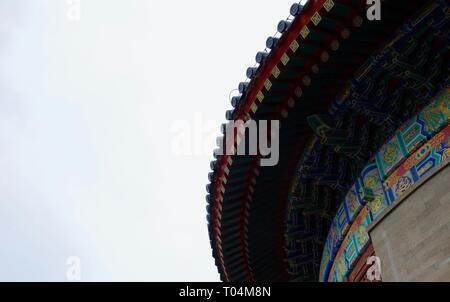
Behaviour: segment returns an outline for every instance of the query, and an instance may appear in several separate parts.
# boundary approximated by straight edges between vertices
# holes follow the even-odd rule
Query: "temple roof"
[[[240,95],[232,99],[233,109],[226,113],[227,120],[281,120],[279,164],[273,167],[260,167],[261,156],[215,155],[216,160],[211,163],[210,183],[207,187],[208,228],[214,257],[222,280],[227,281],[263,281],[318,280],[318,267],[325,239],[343,194],[348,190],[355,175],[385,140],[385,136],[377,138],[377,129],[386,128],[384,133],[392,132],[421,106],[420,98],[414,106],[406,102],[410,97],[400,96],[395,108],[410,107],[403,113],[386,105],[378,110],[363,102],[354,105],[362,108],[360,113],[353,107],[351,112],[341,111],[342,99],[346,99],[353,84],[359,92],[370,91],[365,83],[358,82],[359,76],[372,65],[367,64],[385,49],[386,44],[397,37],[402,25],[428,1],[389,0],[383,1],[383,17],[381,21],[367,21],[365,1],[355,0],[314,0],[303,5],[296,3],[291,7],[291,17],[278,23],[279,36],[267,38],[267,48],[256,55],[257,64],[247,70],[248,81],[239,84]],[[329,202],[318,207],[322,212],[320,223],[315,217],[310,222],[315,228],[311,232],[314,244],[302,246],[303,252],[297,247],[290,251],[287,245],[287,237],[294,236],[296,242],[301,242],[311,225],[293,225],[288,211],[292,205],[292,185],[299,173],[315,181],[307,183],[309,197],[314,199],[314,189]],[[442,77],[449,74],[445,71],[436,73],[429,89],[409,88],[419,94],[432,94],[439,90],[435,83],[447,82]],[[318,147],[321,152],[315,154],[327,165],[299,164],[306,154],[313,154]],[[390,80],[385,83],[390,93],[396,81]],[[381,104],[385,104],[385,94],[379,96]],[[303,261],[312,265],[295,266]],[[311,213],[317,210],[318,206],[309,208]],[[373,73],[374,79],[379,79],[379,74]],[[314,155],[306,159],[314,161]],[[223,138],[218,138],[219,144],[223,142]],[[393,124],[386,123],[394,118]],[[310,167],[308,171],[301,167]]]

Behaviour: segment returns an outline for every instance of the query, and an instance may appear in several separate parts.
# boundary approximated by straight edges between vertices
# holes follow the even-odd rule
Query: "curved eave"
[[[270,192],[269,196],[282,202],[288,189],[282,180],[291,177],[292,162],[304,147],[305,141],[297,141],[296,147],[291,147],[300,134],[309,137],[310,129],[301,121],[309,112],[316,112],[327,108],[338,86],[333,82],[329,85],[314,81],[329,74],[314,74],[311,70],[315,64],[324,65],[322,54],[325,49],[331,53],[333,39],[343,40],[340,35],[344,29],[351,26],[355,17],[365,14],[364,1],[334,0],[334,4],[350,7],[350,13],[345,17],[338,17],[338,27],[334,28],[330,36],[317,47],[321,52],[316,51],[306,59],[308,63],[289,81],[287,90],[283,92],[280,100],[269,102],[261,100],[261,93],[269,95],[272,93],[267,85],[269,80],[273,88],[282,80],[275,76],[277,68],[281,73],[291,65],[285,62],[285,54],[291,55],[293,51],[291,47],[296,40],[298,46],[310,44],[302,35],[302,31],[307,25],[311,31],[317,30],[312,18],[317,13],[326,18],[335,18],[323,5],[331,1],[317,0],[309,2],[300,15],[296,17],[291,26],[283,35],[277,45],[260,68],[256,76],[250,83],[241,103],[236,110],[235,120],[260,119],[286,119],[282,128],[286,128],[282,135],[281,146],[282,152],[280,164],[273,169],[258,169],[258,158],[227,156],[219,156],[213,164],[213,173],[209,187],[208,208],[209,229],[212,249],[222,280],[226,281],[233,279],[254,280],[254,272],[249,264],[250,260],[255,262],[263,261],[258,254],[250,256],[249,250],[262,248],[258,240],[248,243],[248,219],[249,203],[253,200],[264,201],[266,186],[272,183],[274,174],[279,178],[276,182],[276,192]],[[310,102],[297,104],[294,116],[287,119],[287,108],[292,107],[291,101],[297,84],[304,76],[308,76],[312,83],[303,87],[305,96]],[[350,76],[368,54],[375,50],[378,42],[388,37],[376,35],[372,38],[367,38],[370,45],[361,58],[351,63],[346,72],[342,74],[341,82]],[[381,31],[394,29],[401,23],[402,17],[398,21],[386,20]],[[222,226],[222,217],[224,210],[231,215],[225,223],[233,225],[234,228],[224,230]],[[283,254],[282,240],[277,238],[274,253]],[[408,7],[404,1],[384,1],[395,7]],[[222,232],[228,232],[226,237],[231,239],[227,241],[225,252]],[[261,270],[257,275],[270,277],[268,271]],[[374,26],[366,23],[362,27],[370,32]],[[280,207],[278,217],[282,223],[282,207]],[[337,63],[339,58],[332,57],[330,62]],[[283,230],[278,230],[280,238],[284,234]],[[331,91],[330,95],[323,94],[324,91]],[[231,189],[231,183],[239,186]],[[350,38],[342,43],[353,42]],[[258,184],[253,180],[258,176]],[[315,99],[316,95],[320,95],[320,99]],[[264,210],[276,210],[272,207]],[[225,258],[230,259],[227,264]],[[229,272],[226,267],[231,267]]]
[[[250,82],[249,89],[246,94],[244,103],[239,108],[236,120],[247,120],[257,102],[258,93],[263,87],[266,80],[270,78],[272,74],[272,70],[280,63],[283,55],[287,51],[294,40],[297,39],[301,30],[311,19],[314,14],[322,8],[326,0],[316,0],[308,3],[299,16],[296,17],[291,27],[284,33],[275,49],[271,51],[269,56],[265,61],[256,77]],[[225,155],[218,158],[214,172],[215,176],[211,184],[215,191],[211,193],[212,205],[210,205],[211,212],[209,213],[210,237],[214,256],[218,261],[219,272],[222,280],[226,281],[229,279],[225,268],[220,238],[220,217],[223,199],[223,184],[227,182],[227,176],[233,162],[233,157]]]

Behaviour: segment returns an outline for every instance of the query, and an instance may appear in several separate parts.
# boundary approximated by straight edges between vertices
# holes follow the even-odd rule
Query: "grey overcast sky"
[[[292,0],[171,0],[80,0],[79,20],[73,10],[74,0],[0,0],[0,281],[66,281],[67,257],[76,256],[81,260],[81,276],[83,281],[219,281],[211,254],[207,232],[205,190],[214,141],[225,112],[229,108],[228,95],[245,77],[246,67],[254,65],[255,53],[264,48],[266,38],[275,33],[278,21],[287,17]],[[176,153],[180,138],[186,139],[191,154]]]

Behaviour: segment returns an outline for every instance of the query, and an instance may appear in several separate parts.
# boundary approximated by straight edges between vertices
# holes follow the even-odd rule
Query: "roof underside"
[[[210,176],[211,183],[208,187],[208,222],[212,248],[222,281],[265,281],[316,280],[321,253],[321,246],[329,228],[329,223],[341,199],[357,172],[377,149],[398,126],[423,105],[420,98],[410,98],[414,94],[432,94],[443,83],[448,83],[448,49],[437,36],[435,46],[445,49],[443,59],[432,81],[434,86],[427,92],[411,89],[403,91],[395,109],[386,116],[395,122],[386,131],[380,132],[380,121],[370,120],[361,112],[350,110],[340,116],[341,120],[334,126],[348,132],[351,127],[355,133],[352,143],[361,147],[362,153],[357,159],[350,160],[342,154],[331,154],[331,165],[340,166],[332,168],[341,173],[334,181],[334,185],[319,188],[327,202],[318,206],[322,214],[311,218],[314,234],[311,245],[305,245],[302,252],[286,249],[287,240],[285,235],[297,227],[288,216],[288,193],[294,177],[299,171],[299,161],[314,136],[314,126],[310,126],[312,116],[321,117],[329,113],[334,100],[343,93],[358,70],[382,46],[393,39],[401,25],[429,1],[387,0],[382,2],[382,21],[366,21],[365,1],[355,0],[315,0],[310,2],[296,18],[258,69],[233,112],[232,119],[281,120],[280,141],[280,161],[275,167],[259,167],[259,156],[218,156],[216,161],[212,163],[213,172]],[[304,232],[295,232],[294,241],[306,237]],[[300,253],[306,266],[299,262],[296,253]],[[397,84],[393,78],[389,83],[391,88]],[[322,157],[330,153],[324,147]],[[381,75],[373,75],[378,79]]]

